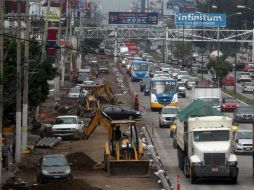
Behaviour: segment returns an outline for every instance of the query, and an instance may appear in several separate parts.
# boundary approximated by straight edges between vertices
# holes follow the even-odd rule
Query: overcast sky
[[[97,0],[98,3],[99,1],[102,6],[102,12],[104,13],[108,13],[110,11],[128,11],[129,9],[129,5],[132,0]]]

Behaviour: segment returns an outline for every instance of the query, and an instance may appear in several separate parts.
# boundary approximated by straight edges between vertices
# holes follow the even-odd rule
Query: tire
[[[179,169],[183,171],[184,167],[184,154],[182,150],[181,151],[180,147],[177,147],[178,162],[178,165]]]
[[[38,176],[37,181],[39,184],[44,184],[45,183],[40,176],[39,178]]]
[[[170,137],[173,138],[173,132],[174,131],[170,130]]]
[[[186,167],[188,167],[188,158],[186,155],[184,158],[184,168],[183,172],[185,177],[188,178],[190,177],[189,172],[188,170],[190,170]]]
[[[237,177],[232,177],[231,180],[232,185],[233,184],[237,184]]]
[[[108,157],[104,152],[104,168],[107,173],[108,170]]]
[[[177,136],[173,135],[173,148],[176,149],[177,149],[177,144],[176,137]]]
[[[191,171],[190,174],[190,182],[191,184],[195,184],[196,182],[196,177],[195,176],[191,174]]]
[[[150,111],[155,112],[155,109],[153,108],[150,109],[152,110]]]
[[[133,120],[134,119],[133,115],[130,115],[128,118],[128,120]]]

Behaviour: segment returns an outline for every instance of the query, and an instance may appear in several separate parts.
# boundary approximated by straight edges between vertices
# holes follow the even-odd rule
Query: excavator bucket
[[[148,177],[150,173],[150,168],[149,161],[147,160],[110,160],[108,163],[108,167],[107,169],[108,173],[110,176],[125,177]]]

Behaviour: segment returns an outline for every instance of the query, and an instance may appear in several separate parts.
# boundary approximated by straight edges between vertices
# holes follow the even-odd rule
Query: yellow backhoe
[[[149,160],[143,160],[143,145],[140,141],[138,137],[136,126],[136,122],[131,120],[111,120],[105,113],[98,109],[88,125],[84,130],[85,136],[87,140],[94,131],[98,125],[102,125],[106,128],[109,137],[107,141],[104,146],[104,167],[110,176],[126,176],[143,177],[147,177],[150,172]],[[125,130],[127,132],[121,132]]]
[[[99,98],[103,93],[104,91],[107,96],[110,103],[115,103],[116,101],[116,99],[108,83],[104,81],[99,81],[98,83],[90,84],[83,84],[80,86],[84,89],[89,91],[90,92],[86,95],[85,96],[82,92],[80,98],[80,103],[83,107],[84,111],[95,111],[100,108]]]

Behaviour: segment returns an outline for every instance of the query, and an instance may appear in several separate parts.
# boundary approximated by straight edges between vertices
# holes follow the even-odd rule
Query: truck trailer
[[[178,166],[184,172],[185,177],[189,177],[192,184],[195,183],[198,178],[229,178],[233,184],[237,184],[238,170],[238,164],[236,155],[234,153],[233,146],[233,142],[232,119],[224,115],[201,100],[197,100],[177,114],[177,124],[176,137],[178,161]]]

